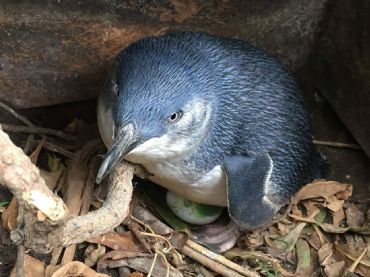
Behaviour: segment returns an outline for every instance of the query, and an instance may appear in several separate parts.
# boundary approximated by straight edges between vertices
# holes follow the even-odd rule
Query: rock
[[[54,0],[17,1],[3,0],[0,9],[0,99],[18,108],[38,107],[92,98],[96,97],[102,85],[107,69],[113,58],[122,48],[144,36],[158,35],[173,30],[202,31],[225,36],[246,39],[275,55],[286,65],[294,70],[305,62],[313,44],[325,11],[326,0],[304,0],[300,1],[284,0],[271,1],[267,0],[248,0],[244,1],[230,0],[219,1],[215,0],[207,1],[190,0],[184,1],[175,0],[137,1],[98,0],[94,1]]]

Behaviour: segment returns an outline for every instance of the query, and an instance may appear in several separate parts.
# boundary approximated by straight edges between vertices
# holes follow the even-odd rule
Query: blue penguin
[[[272,56],[242,40],[219,37],[201,33],[178,32],[139,40],[125,49],[118,55],[106,81],[98,102],[98,123],[101,134],[108,150],[97,175],[98,183],[123,159],[141,165],[150,173],[150,180],[194,202],[227,207],[231,220],[245,231],[266,225],[300,187],[323,174],[323,161],[314,148],[311,137],[309,118],[302,94],[292,76]]]

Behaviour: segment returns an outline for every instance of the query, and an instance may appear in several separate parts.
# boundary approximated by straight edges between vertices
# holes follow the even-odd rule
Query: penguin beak
[[[139,144],[139,138],[136,131],[134,126],[131,122],[122,127],[118,130],[118,134],[114,138],[113,144],[106,154],[103,161],[97,174],[96,181],[99,184],[114,168],[118,163],[122,161],[123,158]]]

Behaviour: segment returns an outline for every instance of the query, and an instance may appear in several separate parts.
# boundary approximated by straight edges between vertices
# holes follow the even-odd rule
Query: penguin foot
[[[192,228],[193,239],[198,243],[205,246],[212,251],[216,253],[221,253],[225,252],[229,250],[234,246],[241,235],[241,233],[238,226],[232,221],[228,223],[217,221],[217,222],[210,224],[202,226],[197,226]]]

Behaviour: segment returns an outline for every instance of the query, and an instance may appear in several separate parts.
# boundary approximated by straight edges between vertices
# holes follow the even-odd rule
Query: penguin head
[[[197,57],[166,44],[153,42],[153,38],[149,41],[140,41],[122,52],[118,57],[106,81],[98,103],[98,125],[102,136],[109,149],[99,170],[97,177],[98,183],[123,159],[139,164],[145,164],[176,159],[189,155],[196,150],[208,134],[211,127],[215,105],[215,95],[210,92],[208,74],[203,72]]]

